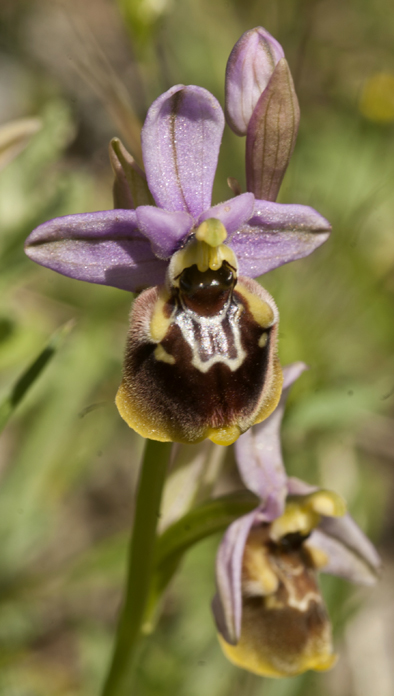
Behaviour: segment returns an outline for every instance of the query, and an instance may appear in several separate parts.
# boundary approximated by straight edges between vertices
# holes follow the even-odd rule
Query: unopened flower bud
[[[290,70],[285,58],[281,58],[274,71],[266,88],[257,103],[249,123],[246,141],[246,168],[247,190],[253,193],[258,200],[275,201],[296,142],[300,117],[299,106]]]
[[[231,129],[238,135],[246,135],[249,122],[258,101],[268,83],[279,60],[284,57],[283,49],[277,41],[262,27],[257,27],[243,34],[234,47],[231,53],[227,64],[225,89],[226,89],[225,105],[226,120]]]

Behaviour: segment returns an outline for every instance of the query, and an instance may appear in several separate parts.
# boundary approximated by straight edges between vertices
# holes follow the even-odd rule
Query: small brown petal
[[[113,187],[114,208],[125,209],[134,209],[138,206],[155,204],[149,190],[146,180],[145,174],[132,157],[118,138],[113,138],[110,143],[109,149],[109,153],[111,164],[115,177]]]

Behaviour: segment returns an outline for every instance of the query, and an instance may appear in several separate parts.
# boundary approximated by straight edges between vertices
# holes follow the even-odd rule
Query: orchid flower
[[[216,571],[217,593],[213,602],[213,609],[224,654],[235,664],[257,674],[273,677],[292,676],[309,669],[328,670],[336,660],[332,644],[331,625],[317,581],[317,571],[333,574],[354,582],[369,585],[374,583],[381,562],[373,546],[347,512],[344,501],[334,493],[312,487],[297,479],[286,477],[280,446],[280,427],[289,388],[305,368],[304,363],[295,363],[284,369],[284,389],[278,407],[265,422],[253,427],[236,442],[236,457],[241,476],[246,486],[260,497],[261,503],[255,510],[234,522],[228,529],[219,548]]]
[[[224,446],[232,443],[251,426],[269,416],[280,399],[282,376],[276,350],[279,313],[272,297],[253,279],[292,260],[307,256],[328,238],[331,225],[319,214],[308,206],[276,203],[271,199],[264,200],[250,190],[212,207],[212,189],[225,119],[220,105],[213,95],[201,87],[176,85],[160,96],[150,107],[141,135],[145,174],[116,140],[112,145],[111,158],[115,174],[115,210],[65,216],[40,225],[27,239],[26,252],[33,261],[75,279],[142,293],[136,298],[131,314],[122,382],[116,400],[122,418],[142,436],[155,440],[194,443],[207,438]],[[262,176],[273,170],[276,183],[284,173],[289,161],[282,158],[273,166],[255,153],[248,178]],[[260,98],[251,116],[256,137],[263,126],[271,128],[274,141],[286,139],[281,118],[263,124]],[[272,80],[277,73],[270,63],[266,71],[274,71],[266,89],[289,96],[285,82]],[[294,119],[283,114],[294,136]],[[250,85],[239,85],[242,93],[250,91]]]

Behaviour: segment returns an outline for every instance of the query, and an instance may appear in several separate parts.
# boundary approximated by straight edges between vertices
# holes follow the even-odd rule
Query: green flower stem
[[[163,443],[147,440],[146,447],[139,480],[133,529],[130,546],[127,577],[124,602],[119,619],[115,647],[111,664],[101,696],[131,696],[131,678],[133,654],[141,633],[141,627],[149,594],[151,576],[153,568],[156,537],[156,530],[161,500],[172,443]]]

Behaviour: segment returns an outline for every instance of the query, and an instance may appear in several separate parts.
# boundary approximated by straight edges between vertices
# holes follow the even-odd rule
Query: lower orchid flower
[[[294,478],[287,478],[283,464],[280,443],[280,427],[289,388],[305,367],[302,363],[296,363],[284,369],[284,390],[278,407],[265,422],[252,428],[240,437],[236,445],[237,463],[245,485],[261,498],[261,503],[256,509],[233,523],[226,532],[218,552],[216,573],[217,593],[213,602],[213,609],[224,654],[235,664],[256,674],[272,677],[294,676],[310,669],[327,670],[335,663],[330,620],[319,588],[317,575],[319,571],[340,576],[353,582],[367,585],[374,584],[381,561],[373,546],[346,511],[345,503],[336,493],[312,487]]]
[[[112,161],[115,173],[115,210],[67,216],[44,223],[31,233],[26,243],[26,252],[33,261],[75,279],[141,293],[132,308],[122,383],[116,399],[121,416],[142,436],[159,441],[198,442],[205,438],[224,445],[231,444],[252,425],[268,417],[278,403],[283,378],[277,356],[278,311],[271,295],[252,279],[289,261],[307,256],[328,238],[331,225],[311,207],[257,200],[251,191],[212,207],[211,195],[224,123],[223,111],[214,96],[201,87],[177,85],[159,97],[150,107],[142,132],[142,150],[146,176],[120,145],[113,144]]]

